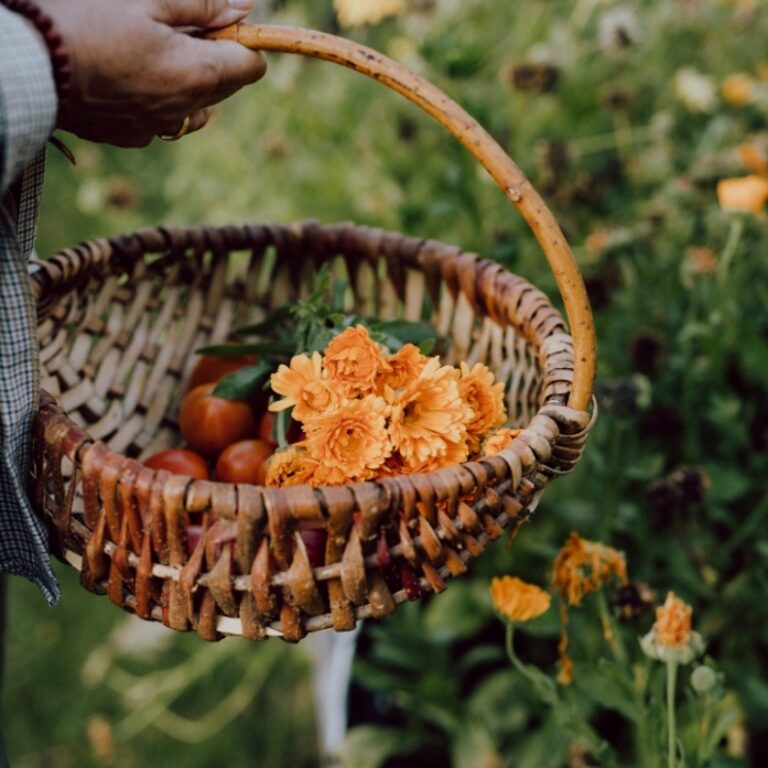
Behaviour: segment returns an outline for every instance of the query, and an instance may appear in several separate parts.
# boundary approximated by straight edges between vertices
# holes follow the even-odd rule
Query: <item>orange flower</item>
[[[735,73],[726,77],[723,82],[721,88],[722,95],[725,102],[734,106],[743,106],[751,102],[753,97],[755,83],[752,77],[745,73]]]
[[[551,595],[537,586],[524,582],[517,577],[505,576],[501,578],[493,578],[490,587],[493,604],[497,611],[503,614],[511,621],[523,622],[534,619],[541,615],[548,610],[551,600]]]
[[[367,330],[361,325],[346,329],[329,343],[324,353],[324,364],[330,386],[347,399],[366,395],[372,392],[377,375],[387,368],[381,347],[371,339]]]
[[[656,608],[656,621],[649,632],[640,639],[641,650],[649,657],[666,663],[688,664],[704,651],[705,644],[700,634],[692,630],[692,608],[677,597],[670,591],[663,606]]]
[[[594,592],[613,579],[617,579],[623,584],[628,581],[624,553],[600,543],[583,539],[578,533],[573,533],[557,555],[553,564],[552,586],[562,594],[572,606],[580,605],[583,597]]]
[[[520,429],[504,428],[496,431],[487,437],[483,445],[483,456],[489,456],[494,455],[509,447],[513,441],[520,433]]]
[[[278,369],[272,376],[270,382],[273,392],[285,396],[269,406],[269,411],[280,411],[293,406],[293,418],[303,421],[315,414],[336,406],[339,399],[336,393],[331,389],[323,376],[322,367],[322,358],[318,352],[314,352],[311,358],[306,355],[295,356],[291,359],[290,366],[280,365]]]
[[[755,175],[745,177],[724,179],[720,180],[717,185],[717,194],[720,207],[724,210],[732,210],[747,211],[758,215],[762,215],[765,205],[768,200],[768,179]]]
[[[396,353],[387,357],[386,362],[388,368],[379,378],[377,382],[377,389],[383,392],[384,388],[400,389],[416,379],[428,361],[427,357],[423,355],[415,345],[407,343]]]
[[[765,142],[760,142],[754,141],[741,144],[737,148],[741,163],[754,173],[763,176],[768,176],[768,154]]]
[[[467,435],[465,424],[472,415],[471,409],[460,397],[458,383],[459,372],[451,366],[441,366],[438,358],[430,358],[417,379],[409,384],[398,394],[389,389],[387,396],[392,402],[390,429],[393,447],[401,454],[405,465],[410,471],[423,471],[424,466],[434,464],[436,460],[448,462],[449,457],[454,463],[465,460],[467,454],[466,443]]]
[[[286,449],[278,451],[268,460],[265,486],[282,487],[310,483],[318,467],[318,462],[310,459],[304,450],[292,446]]]
[[[656,608],[656,621],[654,625],[657,641],[660,645],[673,648],[679,648],[688,644],[691,638],[692,630],[692,608],[677,597],[670,591],[663,606]]]
[[[305,424],[306,439],[299,445],[306,448],[309,457],[319,462],[324,483],[333,484],[362,480],[372,477],[390,455],[392,448],[387,428],[387,423],[390,407],[381,397],[370,395],[363,398],[344,402],[338,407],[309,419]]]
[[[475,452],[479,450],[481,438],[485,436],[490,429],[500,426],[506,419],[506,413],[504,405],[504,388],[502,382],[495,382],[494,374],[482,363],[476,363],[471,370],[466,363],[461,362],[461,377],[459,381],[459,393],[472,410],[472,415],[466,424],[468,434],[470,451]]]

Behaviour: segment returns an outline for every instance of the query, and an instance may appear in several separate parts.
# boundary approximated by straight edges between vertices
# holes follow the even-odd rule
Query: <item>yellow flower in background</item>
[[[290,447],[284,450],[278,451],[268,460],[265,485],[272,487],[281,487],[311,483],[318,466],[318,462],[310,459],[304,450],[294,447]]]
[[[400,393],[389,392],[392,408],[390,426],[393,448],[399,452],[408,471],[424,471],[422,467],[431,466],[445,459],[449,455],[456,457],[462,455],[466,458],[466,421],[471,417],[471,410],[460,396],[458,383],[459,371],[448,365],[443,366],[438,358],[430,358],[415,381],[410,382]]]
[[[484,442],[482,452],[484,456],[488,456],[495,455],[501,451],[509,447],[515,438],[520,434],[521,430],[512,428],[504,428],[498,430],[490,435]]]
[[[323,363],[327,373],[329,385],[344,397],[351,398],[367,395],[373,391],[378,374],[387,368],[381,346],[371,339],[367,329],[361,325],[346,329],[329,343],[325,351]]]
[[[654,627],[658,643],[664,646],[678,648],[684,646],[690,641],[692,630],[691,624],[692,618],[692,608],[677,597],[670,591],[667,596],[664,605],[656,609],[656,620]]]
[[[625,557],[622,552],[602,544],[584,539],[578,533],[573,532],[556,557],[553,564],[552,586],[560,592],[570,605],[575,606],[580,605],[583,597],[594,592],[615,578],[623,584],[628,582]]]
[[[550,594],[537,586],[527,583],[516,577],[506,576],[493,578],[490,587],[492,599],[495,609],[511,621],[522,622],[529,621],[536,618],[544,613],[549,609],[551,601]]]
[[[734,210],[751,212],[756,215],[762,215],[768,198],[768,179],[754,174],[747,177],[723,179],[717,183],[717,197],[722,210]]]
[[[334,0],[334,6],[336,10],[339,22],[342,27],[349,27],[370,24],[376,24],[387,17],[403,13],[406,9],[404,0]]]
[[[460,396],[472,408],[472,415],[466,423],[470,452],[476,452],[480,446],[480,438],[486,434],[490,429],[500,426],[506,419],[506,413],[504,405],[504,388],[503,383],[495,381],[494,373],[483,364],[478,362],[470,369],[466,362],[461,362],[461,377],[458,383]]]
[[[387,418],[391,407],[381,398],[373,394],[363,398],[344,402],[339,407],[309,419],[305,424],[306,439],[301,443],[310,458],[320,463],[323,470],[330,470],[326,482],[332,484],[370,478],[381,467],[392,452],[392,447],[387,429]]]
[[[721,86],[721,94],[725,102],[733,106],[743,106],[751,102],[753,99],[755,87],[755,80],[749,75],[743,72],[729,75],[724,80]]]
[[[311,357],[304,355],[297,355],[292,358],[289,366],[282,364],[271,378],[272,391],[284,397],[268,406],[270,411],[279,411],[293,407],[293,417],[300,421],[337,405],[339,399],[335,392],[331,390],[323,374],[321,354],[314,352]]]

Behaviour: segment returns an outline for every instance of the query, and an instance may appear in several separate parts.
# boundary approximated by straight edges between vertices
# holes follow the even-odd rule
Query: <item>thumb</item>
[[[151,0],[155,8],[154,16],[156,20],[172,26],[191,26],[212,28],[225,26],[238,22],[247,16],[253,10],[254,0]]]

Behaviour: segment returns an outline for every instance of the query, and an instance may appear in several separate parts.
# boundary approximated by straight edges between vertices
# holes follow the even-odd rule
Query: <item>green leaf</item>
[[[469,637],[477,633],[482,627],[493,619],[487,588],[480,582],[465,582],[457,581],[437,599],[430,602],[424,614],[424,628],[431,638],[441,641],[452,641]]]
[[[341,765],[347,768],[380,768],[389,758],[406,754],[416,749],[420,740],[415,733],[393,728],[369,725],[364,725],[350,729],[341,747],[339,756]]]
[[[579,691],[601,707],[617,711],[633,722],[638,722],[644,714],[636,699],[631,667],[627,665],[622,665],[602,657],[598,663],[596,669],[585,666],[579,669],[579,673],[576,678],[576,685]]]
[[[251,342],[240,344],[230,344],[214,345],[196,350],[198,354],[226,357],[236,357],[251,354],[267,355],[280,358],[288,358],[296,354],[296,344],[288,338],[280,341]]]
[[[487,727],[481,722],[471,722],[466,724],[455,733],[452,748],[453,764],[455,768],[484,768],[490,765],[499,765],[501,760],[498,749]]]
[[[267,360],[262,360],[254,366],[247,366],[224,377],[219,381],[213,391],[213,395],[227,399],[243,401],[248,399],[261,388],[274,369],[274,364]]]

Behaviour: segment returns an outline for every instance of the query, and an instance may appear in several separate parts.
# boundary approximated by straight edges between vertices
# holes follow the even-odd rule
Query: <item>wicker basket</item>
[[[579,272],[552,215],[518,169],[474,120],[435,88],[372,51],[328,35],[289,28],[240,25],[218,33],[259,49],[301,53],[342,63],[386,83],[424,108],[463,142],[527,218],[554,270],[574,335],[543,293],[497,264],[443,244],[351,224],[161,228],[75,246],[40,264],[31,277],[39,312],[43,394],[35,431],[31,492],[34,505],[50,527],[52,552],[80,570],[83,587],[146,619],[158,620],[179,631],[194,629],[206,640],[240,634],[255,640],[275,634],[292,641],[319,629],[350,630],[358,618],[381,617],[424,592],[438,592],[507,527],[515,532],[527,518],[548,480],[575,467],[587,438],[595,356],[593,320]],[[326,262],[350,275],[356,312],[386,318],[421,319],[426,306],[438,333],[451,338],[450,361],[485,362],[506,385],[508,410],[521,435],[499,455],[427,474],[391,477],[343,487],[274,489],[195,480],[143,467],[141,457],[178,443],[176,411],[196,348],[226,340],[233,328],[261,319],[268,310],[304,294],[316,270]],[[307,528],[326,530],[325,564],[312,568],[300,532]],[[188,555],[189,516],[202,520],[202,536]]]

